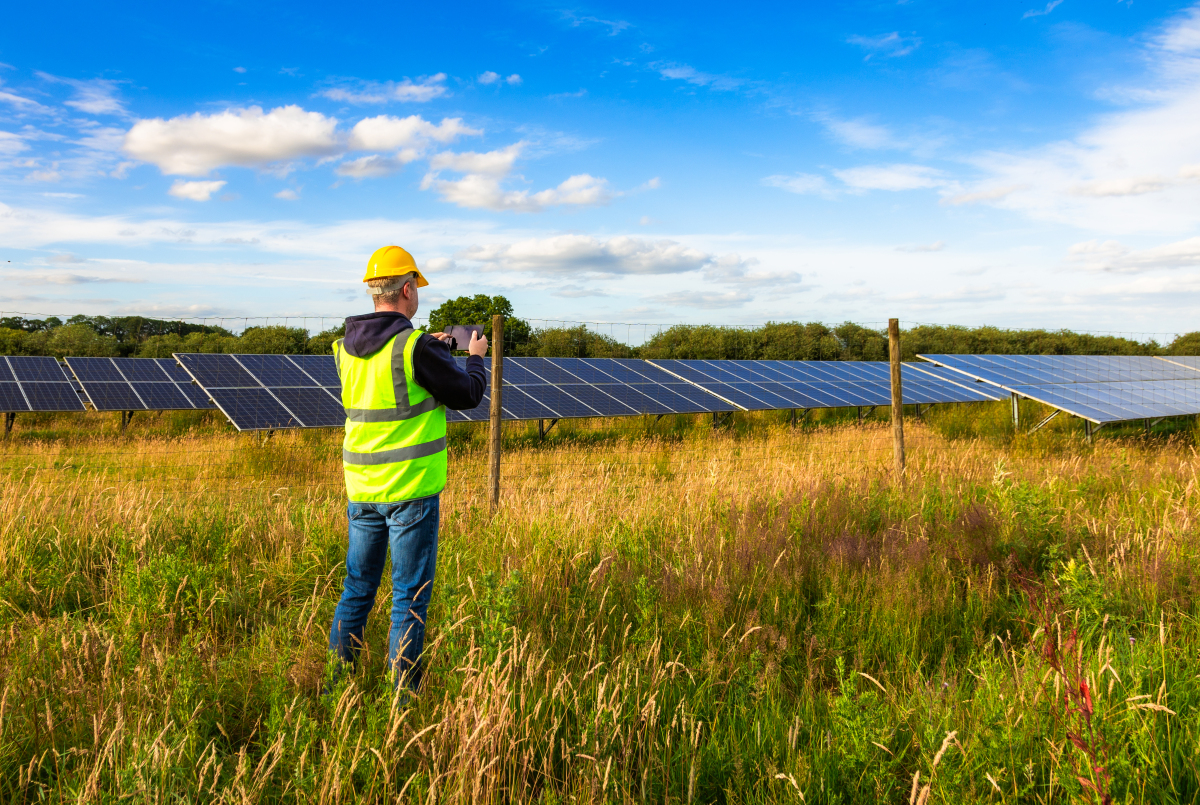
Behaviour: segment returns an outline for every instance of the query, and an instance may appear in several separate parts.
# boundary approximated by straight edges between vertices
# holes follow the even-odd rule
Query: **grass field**
[[[327,693],[326,634],[340,588],[346,524],[337,432],[280,433],[267,440],[234,433],[210,415],[186,413],[137,418],[125,436],[102,416],[22,417],[0,458],[0,802],[66,802],[875,802],[1196,802],[1200,797],[1200,476],[1192,422],[1152,436],[1108,429],[1090,446],[1061,418],[1034,439],[1012,436],[1005,404],[940,409],[907,424],[910,469],[903,483],[893,477],[887,422],[827,414],[793,430],[780,414],[747,415],[716,432],[702,418],[559,425],[543,443],[528,424],[506,433],[503,506],[494,517],[486,507],[484,431],[455,427],[429,635],[427,687],[410,705],[397,701],[384,675],[387,609],[378,605],[368,625],[366,661]]]

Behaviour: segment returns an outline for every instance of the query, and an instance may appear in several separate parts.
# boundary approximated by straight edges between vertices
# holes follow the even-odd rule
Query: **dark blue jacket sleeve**
[[[447,345],[425,332],[419,338],[414,350],[413,358],[415,381],[449,409],[456,410],[467,410],[475,408],[481,403],[486,386],[486,377],[483,358],[476,356],[468,357],[465,371],[458,366]]]

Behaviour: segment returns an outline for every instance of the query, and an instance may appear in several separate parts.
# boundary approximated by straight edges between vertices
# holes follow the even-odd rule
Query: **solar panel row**
[[[0,411],[7,413],[35,411],[83,411],[84,407],[70,379],[56,359],[43,356],[0,356]]]
[[[84,393],[97,411],[175,410],[214,409],[206,393],[191,382],[191,377],[172,359],[85,357],[68,357],[66,362],[78,380]]]
[[[557,419],[781,409],[886,405],[890,403],[887,363],[831,366],[801,362],[765,361],[679,361],[657,362],[629,359],[511,358],[505,360],[502,417],[508,420]],[[344,422],[337,371],[332,356],[230,355],[178,355],[181,363],[240,430],[341,426]],[[905,399],[906,403],[963,402],[997,399],[974,389],[906,368]],[[448,421],[487,421],[491,403],[487,391],[476,409],[446,412]],[[490,387],[490,367],[484,370]]]
[[[1007,392],[1039,401],[1098,424],[1184,415],[1200,414],[1200,358],[1165,358],[1143,356],[1011,356],[989,355],[919,355],[961,376],[995,386]]]

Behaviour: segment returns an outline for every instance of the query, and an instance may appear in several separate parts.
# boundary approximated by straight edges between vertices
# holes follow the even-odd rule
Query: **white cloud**
[[[139,120],[125,136],[124,151],[134,158],[155,164],[166,175],[204,176],[217,167],[232,165],[247,167],[262,167],[300,157],[328,155],[340,149],[335,132],[338,120],[292,105],[274,109],[265,114],[260,107],[233,109],[210,115],[198,113],[164,120],[160,118]]]
[[[889,33],[873,36],[864,36],[856,35],[848,38],[847,42],[858,46],[870,52],[865,58],[869,59],[875,55],[880,55],[890,58],[907,55],[915,50],[921,43],[921,39],[914,36],[902,36],[897,30]]]
[[[5,131],[0,131],[0,155],[13,155],[20,151],[27,150],[28,146],[22,138],[17,134]]]
[[[169,189],[169,194],[177,198],[201,202],[210,200],[213,193],[217,192],[228,183],[224,181],[192,181],[176,180]]]
[[[496,244],[471,247],[458,255],[458,259],[488,264],[495,268],[510,271],[522,271],[551,276],[575,276],[582,272],[603,275],[651,275],[674,274],[699,270],[713,263],[716,256],[671,240],[651,241],[624,235],[603,240],[583,235],[562,235],[554,237],[524,240],[509,244]]]
[[[515,73],[509,75],[504,82],[512,86],[518,85],[522,83],[522,79],[520,75]]]
[[[842,170],[835,170],[833,174],[849,187],[856,190],[879,190],[898,191],[941,187],[947,184],[941,171],[924,166],[911,164],[892,164],[894,165],[864,166]]]
[[[721,309],[741,307],[753,299],[752,295],[744,291],[676,291],[658,295],[646,297],[646,301],[657,304],[707,309]]]
[[[1132,250],[1115,240],[1093,240],[1074,244],[1069,250],[1069,259],[1087,270],[1117,273],[1142,273],[1153,270],[1191,268],[1200,267],[1200,236],[1141,250]]]
[[[234,70],[232,71],[242,74],[246,73],[246,68],[241,66],[239,66],[232,69]]]
[[[948,196],[941,199],[940,203],[957,206],[974,204],[1003,199],[1013,193],[1023,190],[1029,189],[1030,185],[1026,184],[1020,184]]]
[[[828,184],[824,178],[817,175],[800,173],[793,175],[773,175],[762,178],[761,183],[766,186],[778,188],[797,194],[829,194]]]
[[[712,74],[699,71],[690,65],[670,63],[657,63],[651,66],[657,70],[664,79],[680,80],[693,85],[712,88],[716,90],[725,91],[736,90],[745,83],[742,79],[738,79],[727,76]]]
[[[536,212],[552,206],[592,206],[607,203],[613,197],[606,180],[585,174],[572,176],[556,187],[538,192],[505,190],[496,176],[483,174],[468,174],[458,180],[443,180],[434,178],[436,174],[428,174],[422,184],[422,189],[434,188],[444,200],[465,208],[503,210],[521,212]]]
[[[10,274],[4,279],[25,286],[42,286],[46,285],[63,286],[103,283],[145,283],[146,279],[112,277],[63,273],[46,273],[38,272],[25,274]]]
[[[1032,9],[1028,10],[1023,14],[1022,19],[1027,19],[1033,17],[1044,16],[1049,14],[1064,1],[1062,0],[1050,0],[1042,10]]]
[[[338,175],[357,179],[382,177],[401,170],[405,164],[404,160],[378,155],[370,155],[339,164],[335,170]]]
[[[943,250],[946,245],[945,241],[939,240],[929,244],[921,244],[898,246],[895,250],[902,252],[919,253],[938,252]]]
[[[522,141],[505,148],[484,153],[470,152],[444,152],[434,155],[430,160],[430,168],[434,171],[446,169],[466,173],[494,176],[506,176],[511,170],[524,145]]]
[[[1077,185],[1069,190],[1076,195],[1097,197],[1142,195],[1148,193],[1158,192],[1168,186],[1170,182],[1160,177],[1152,176],[1148,177],[1133,177],[1111,180],[1099,181]]]
[[[278,199],[292,201],[299,200],[300,196],[299,191],[291,188],[285,188],[274,194],[274,197]]]
[[[64,104],[86,113],[96,115],[125,115],[125,107],[116,96],[118,82],[105,79],[79,80],[64,78],[41,72],[36,74],[44,80],[71,86],[75,92],[72,98]]]
[[[30,181],[45,182],[56,182],[62,179],[62,174],[56,170],[37,170],[27,174],[26,179]]]
[[[10,104],[20,110],[25,111],[47,111],[46,107],[33,100],[2,89],[0,89],[0,102],[4,102]],[[0,87],[4,83],[0,80]]]
[[[337,87],[324,90],[319,94],[334,101],[356,104],[382,104],[390,101],[413,102],[426,102],[445,95],[447,90],[444,84],[447,77],[445,73],[439,73],[432,76],[423,76],[414,81],[406,78],[399,82],[360,82],[356,88]]]
[[[497,73],[492,71],[486,71],[478,77],[479,83],[489,85],[497,82],[501,80],[501,76]]]
[[[462,136],[476,136],[482,134],[482,130],[467,127],[460,118],[445,118],[437,125],[417,115],[400,118],[384,115],[359,120],[350,132],[349,147],[354,150],[373,150],[378,151],[404,149],[410,157],[404,161],[413,161],[431,142],[449,143]]]
[[[856,148],[877,149],[895,147],[899,145],[891,131],[884,126],[872,123],[862,118],[848,120],[839,118],[829,114],[822,113],[815,117],[838,141]]]

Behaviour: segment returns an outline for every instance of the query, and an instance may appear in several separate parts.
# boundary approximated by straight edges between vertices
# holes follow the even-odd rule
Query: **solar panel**
[[[21,411],[83,411],[84,406],[68,376],[55,358],[44,356],[0,356],[0,364],[5,368],[0,373],[0,410],[10,413]]]
[[[1193,368],[1192,359],[1137,356],[1009,356],[987,355],[919,355],[940,366],[926,371],[954,372],[965,378],[1044,403],[1098,424],[1200,413],[1200,359]]]
[[[84,395],[96,411],[179,410],[210,409],[215,408],[206,394],[196,392],[189,375],[177,366],[173,359],[129,358],[68,357],[66,363],[77,380]]]
[[[188,354],[180,353],[175,356],[185,371],[203,387],[239,431],[297,428],[340,427],[346,422],[340,398],[340,386],[324,388],[318,381],[337,380],[333,356]]]

